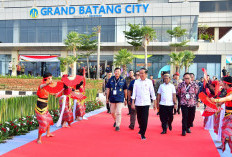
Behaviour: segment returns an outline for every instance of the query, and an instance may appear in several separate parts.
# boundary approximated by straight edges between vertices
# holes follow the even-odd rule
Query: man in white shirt
[[[139,125],[140,130],[139,133],[141,135],[141,139],[144,140],[146,139],[145,134],[147,127],[149,111],[149,108],[151,104],[151,99],[154,100],[154,108],[156,108],[156,99],[153,85],[151,80],[149,79],[147,79],[147,73],[148,73],[147,69],[143,68],[141,68],[139,73],[140,75],[140,79],[135,81],[134,85],[133,92],[131,99],[132,99],[132,104],[131,108],[134,109],[136,108],[137,113],[137,117]]]
[[[9,62],[8,67],[9,74],[11,77],[12,73],[12,62]]]
[[[176,90],[174,85],[170,83],[170,76],[169,74],[165,74],[164,77],[164,83],[160,85],[159,89],[158,90],[157,102],[159,110],[160,118],[160,119],[162,123],[162,127],[163,131],[162,130],[161,134],[166,134],[167,132],[167,126],[168,126],[170,131],[172,130],[173,112],[173,108],[177,109],[176,98]]]

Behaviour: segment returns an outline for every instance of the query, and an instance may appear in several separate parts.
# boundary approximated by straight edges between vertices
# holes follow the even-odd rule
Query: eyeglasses
[[[191,78],[184,78],[185,80],[189,80]]]

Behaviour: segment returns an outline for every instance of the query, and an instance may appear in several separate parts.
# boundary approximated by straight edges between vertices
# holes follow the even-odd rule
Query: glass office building
[[[231,12],[231,2],[227,1],[223,2],[215,2],[208,4],[209,2],[194,1],[184,2],[180,0],[152,0],[148,1],[132,0],[117,0],[113,1],[101,0],[91,1],[82,0],[76,1],[72,0],[67,3],[64,1],[56,1],[36,0],[24,0],[22,1],[2,1],[2,8],[0,8],[0,74],[4,75],[8,73],[8,62],[18,55],[51,55],[66,56],[70,53],[67,51],[63,42],[69,32],[75,31],[81,34],[88,34],[92,32],[94,27],[101,26],[101,65],[103,70],[107,64],[113,66],[113,59],[118,50],[125,48],[132,50],[132,48],[127,42],[123,32],[129,30],[128,24],[138,24],[142,26],[151,26],[156,32],[157,37],[151,42],[148,48],[148,66],[149,74],[157,78],[162,68],[172,71],[171,67],[166,65],[170,60],[169,54],[173,49],[168,45],[175,40],[166,31],[178,26],[187,30],[187,35],[177,40],[189,40],[187,49],[196,52],[196,58],[193,65],[189,69],[200,76],[199,68],[204,67],[210,70],[212,74],[220,77],[221,66],[221,62],[228,52],[223,56],[224,50],[211,52],[209,49],[201,49],[201,43],[198,42],[198,26],[206,20],[206,23],[211,20],[201,17],[201,13],[218,12]],[[25,62],[26,68],[26,74],[39,75],[48,70],[55,76],[60,76],[59,62]],[[129,66],[130,69],[137,70],[144,65],[144,50],[141,48],[135,52],[135,58],[132,65]],[[94,53],[90,58],[90,66],[96,66],[97,57]],[[83,58],[79,60],[79,67],[86,65],[86,59]],[[203,43],[202,47],[211,47],[205,44],[211,43]],[[227,30],[228,26],[223,26],[223,30]],[[211,28],[221,28],[215,26]],[[209,4],[211,7],[207,8]]]

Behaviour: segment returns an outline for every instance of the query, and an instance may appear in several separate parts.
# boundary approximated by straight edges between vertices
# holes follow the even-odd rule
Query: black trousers
[[[181,106],[180,104],[180,101],[178,100],[180,100],[178,95],[176,96],[178,103],[178,108],[176,109],[174,109],[174,113],[178,112],[179,114]]]
[[[193,125],[193,120],[194,122],[196,108],[195,106],[193,107],[189,107],[182,105],[181,104],[182,116],[182,130],[183,130],[185,131]]]
[[[174,106],[168,106],[160,105],[159,108],[160,122],[161,120],[163,130],[167,131],[165,130],[167,130],[167,125],[171,125],[173,121],[173,110]]]
[[[130,101],[128,98],[127,102],[128,110],[129,114],[131,114],[131,109],[132,111],[131,106],[131,104],[130,106],[128,102]]]
[[[108,103],[106,103],[106,107],[109,112],[110,112],[110,104]]]
[[[140,131],[138,131],[142,134],[140,135],[145,135],[145,134],[147,127],[148,121],[149,109],[150,105],[146,105],[148,106],[136,106],[137,115],[137,119],[139,124]]]

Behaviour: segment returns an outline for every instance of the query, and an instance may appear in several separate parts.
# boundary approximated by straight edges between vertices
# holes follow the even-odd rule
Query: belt
[[[228,113],[232,113],[232,110],[227,110],[226,108],[225,112]]]
[[[47,112],[48,110],[48,106],[44,107],[46,108],[40,109],[36,104],[35,108],[35,112],[41,114],[43,114]]]
[[[48,100],[39,98],[37,100],[41,102],[48,103]]]

